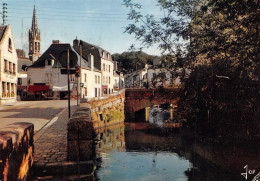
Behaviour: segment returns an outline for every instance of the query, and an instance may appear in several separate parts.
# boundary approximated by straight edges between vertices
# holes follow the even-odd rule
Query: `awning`
[[[43,91],[48,91],[49,89],[49,85],[29,85],[28,90],[26,90],[30,92]]]
[[[53,89],[51,90],[56,91],[67,91],[68,90],[68,86],[67,85],[65,86],[53,86]],[[70,84],[70,90],[75,86],[72,84]]]

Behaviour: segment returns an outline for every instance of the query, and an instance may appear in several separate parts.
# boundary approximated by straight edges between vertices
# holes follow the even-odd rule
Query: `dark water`
[[[107,129],[99,130],[97,148],[96,146],[98,165],[96,172],[96,176],[97,180],[106,181],[185,181],[235,181],[252,180],[260,170],[259,163],[259,155],[250,154],[245,150],[239,150],[235,147],[225,148],[197,145],[191,142],[185,141],[179,133],[170,134],[166,131],[159,128],[155,128],[146,123],[126,123],[128,124],[115,126]],[[240,174],[245,172],[244,165],[255,168],[255,174],[248,174],[247,179]]]

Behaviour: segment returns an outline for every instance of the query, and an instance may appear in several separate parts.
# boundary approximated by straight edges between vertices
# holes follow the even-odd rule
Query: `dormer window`
[[[9,37],[8,46],[8,50],[11,51],[12,51],[12,42],[10,38]]]
[[[51,59],[47,59],[45,63],[46,66],[53,66],[53,60]]]

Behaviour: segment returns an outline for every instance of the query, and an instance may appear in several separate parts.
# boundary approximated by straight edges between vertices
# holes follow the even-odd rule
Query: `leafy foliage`
[[[259,32],[260,24],[260,4],[259,0],[157,0],[159,6],[165,12],[165,16],[158,21],[151,15],[141,15],[141,7],[129,0],[125,0],[125,5],[130,8],[129,19],[135,21],[126,28],[126,32],[132,34],[146,46],[154,44],[159,44],[163,54],[168,54],[176,56],[184,69],[190,71],[190,77],[183,76],[182,81],[184,85],[179,106],[178,108],[180,119],[187,120],[185,124],[203,135],[204,138],[209,137],[216,139],[224,137],[255,139],[259,138],[260,134],[260,122],[259,124],[260,112],[260,44]],[[177,67],[176,61],[172,61],[172,66]]]
[[[153,60],[155,56],[152,56],[145,53],[141,51],[133,51],[129,52],[124,52],[121,54],[113,54],[112,56],[113,60],[118,62],[119,67],[119,71],[123,72],[125,74],[130,72],[131,71],[137,70],[141,69],[145,67],[145,64],[149,64],[151,65]]]

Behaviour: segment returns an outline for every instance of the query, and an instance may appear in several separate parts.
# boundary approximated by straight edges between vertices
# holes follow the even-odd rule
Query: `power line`
[[[41,16],[58,16],[65,17],[63,16],[68,17],[68,16],[71,17],[81,17],[85,18],[83,17],[90,18],[125,18],[128,16],[124,17],[120,17],[108,16],[89,16],[85,15],[84,17],[84,15],[80,16],[81,15],[77,16],[79,15],[75,16],[67,15],[63,14],[65,15],[50,14],[47,14],[37,13],[37,17],[38,15]],[[27,14],[31,15],[33,13],[23,12],[19,12],[9,11],[10,14],[16,14],[18,15],[23,14]],[[99,15],[98,13],[97,15]]]
[[[91,11],[94,9],[87,9],[89,10],[84,9],[80,9],[76,8],[78,9],[69,8],[65,8],[53,7],[55,8],[46,7],[38,6],[38,8],[43,9],[57,9],[55,10],[60,9],[65,10],[63,9],[67,10],[65,9],[69,10],[73,10],[78,11],[82,10],[87,11]],[[16,3],[15,4],[9,3],[9,5],[16,7],[17,7],[17,4],[19,8],[20,7],[31,8],[34,6],[24,6],[24,3],[23,5],[19,5]],[[95,11],[109,11],[111,10],[107,10],[95,9]]]
[[[102,20],[104,21],[98,20],[93,20],[89,19],[91,20],[83,19],[82,20],[76,19],[62,19],[48,18],[41,18],[37,17],[37,19],[53,20],[69,21],[71,22],[76,21],[80,21],[95,22],[103,22],[101,23],[109,22],[107,23],[114,22],[112,23],[117,22],[119,23],[120,22],[120,23],[125,22],[127,21],[118,21]],[[33,17],[22,17],[26,19],[30,19]],[[17,18],[17,16],[8,16],[10,17]]]
[[[97,14],[108,15],[123,16],[127,16],[127,14],[117,13],[101,13],[97,12],[99,13],[96,13],[92,12],[94,13],[84,12],[80,12],[76,11],[78,12],[66,11],[47,11],[39,9],[37,9],[37,12],[44,12],[48,13],[46,12],[57,13],[64,13],[69,14],[67,13],[72,14],[76,14],[74,13],[79,14]],[[29,12],[28,11],[28,9],[24,9],[13,7],[15,8],[11,7],[8,9],[20,10]],[[98,10],[94,10],[97,11],[104,12],[106,11]],[[91,10],[89,11],[94,11],[92,10]]]

